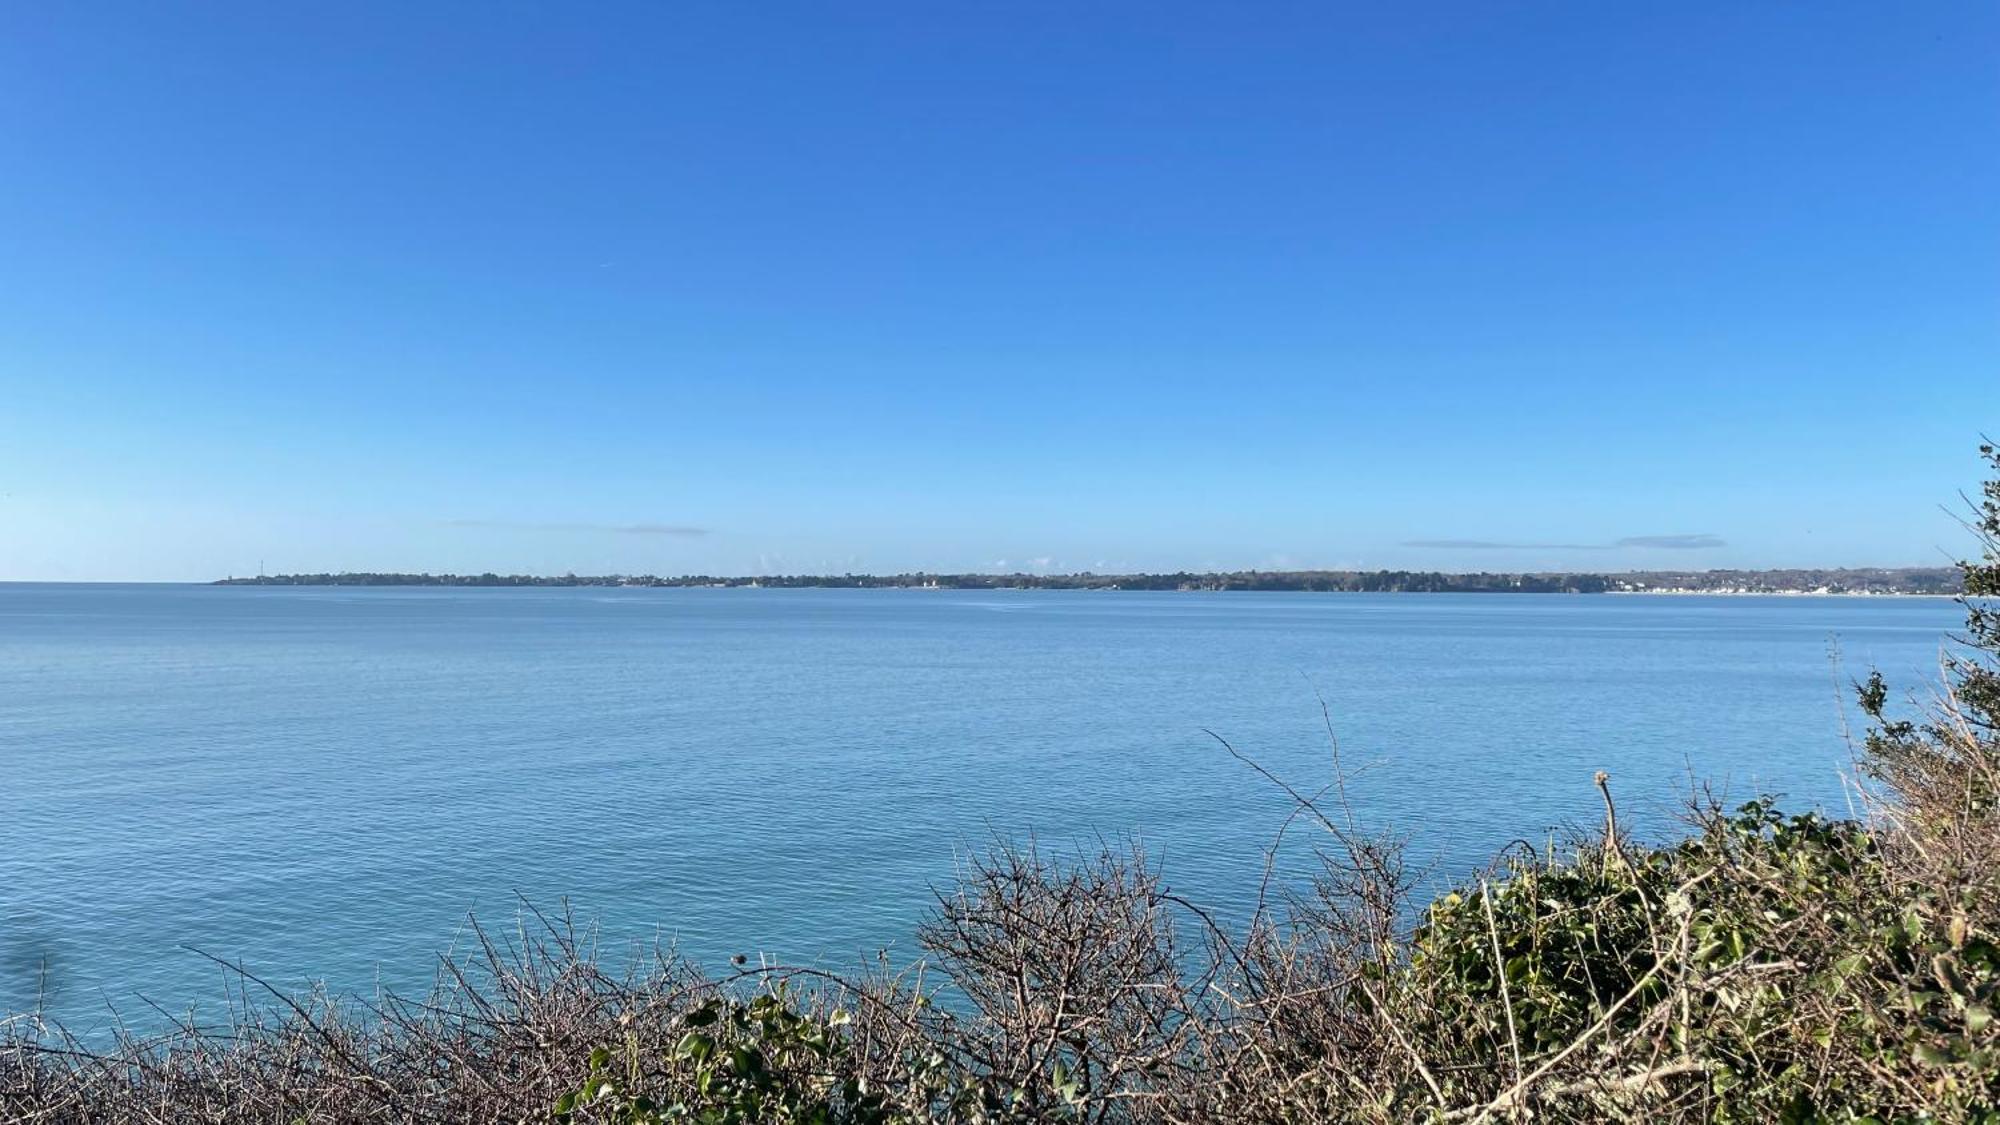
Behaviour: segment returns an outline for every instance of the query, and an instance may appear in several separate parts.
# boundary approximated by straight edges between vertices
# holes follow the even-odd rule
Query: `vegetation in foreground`
[[[1983,448],[1996,473],[1973,508],[1983,559],[1963,566],[1968,624],[1936,698],[1905,717],[1878,676],[1859,687],[1871,725],[1860,762],[1873,790],[1869,816],[1853,823],[1786,815],[1762,800],[1731,811],[1697,803],[1689,837],[1669,847],[1642,847],[1620,835],[1607,786],[1605,833],[1558,856],[1511,850],[1483,878],[1419,907],[1395,842],[1359,832],[1343,805],[1296,794],[1299,815],[1320,830],[1319,874],[1310,889],[1265,903],[1247,928],[1228,932],[1171,890],[1141,855],[1112,852],[1076,863],[1005,850],[971,866],[921,929],[922,964],[843,979],[815,970],[744,966],[717,979],[670,957],[615,975],[587,956],[561,919],[484,946],[474,963],[449,962],[435,996],[363,1008],[323,999],[245,1007],[237,1025],[221,1032],[191,1028],[97,1052],[25,1016],[0,1046],[0,1120],[42,1122],[575,1122],[658,1123],[1177,1122],[1832,1121],[2000,1123],[2000,610],[2000,454]]]

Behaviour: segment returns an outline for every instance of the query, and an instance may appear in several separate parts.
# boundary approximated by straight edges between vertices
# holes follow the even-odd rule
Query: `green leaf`
[[[1953,1061],[1951,1054],[1930,1044],[1918,1044],[1913,1051],[1914,1060],[1927,1065],[1941,1067],[1950,1065]]]

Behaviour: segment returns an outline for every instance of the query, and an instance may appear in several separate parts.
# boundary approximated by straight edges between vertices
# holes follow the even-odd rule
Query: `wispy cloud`
[[[1634,548],[1688,550],[1711,549],[1727,546],[1724,540],[1714,534],[1680,534],[1676,535],[1654,535],[1630,537],[1618,540],[1613,546],[1621,548]]]
[[[1424,549],[1479,550],[1557,550],[1602,551],[1632,549],[1701,550],[1726,547],[1726,541],[1712,533],[1629,536],[1607,543],[1584,544],[1580,543],[1514,542],[1467,539],[1424,539],[1405,541],[1401,546]]]
[[[480,519],[450,519],[443,521],[446,526],[468,528],[484,528],[546,532],[668,536],[702,536],[710,533],[708,528],[659,523],[610,524],[582,522],[532,522]]]
[[[1540,549],[1578,550],[1599,550],[1610,549],[1607,544],[1526,543],[1467,539],[1421,539],[1406,541],[1401,546],[1429,549],[1481,550],[1517,550]]]

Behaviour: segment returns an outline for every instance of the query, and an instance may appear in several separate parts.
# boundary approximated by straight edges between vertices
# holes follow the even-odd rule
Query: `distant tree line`
[[[1955,594],[1963,589],[1957,569],[1940,567],[1684,571],[1477,573],[1393,570],[1361,571],[1334,570],[1141,573],[1137,574],[936,574],[932,573],[732,576],[574,575],[427,574],[363,572],[298,574],[222,579],[217,585],[331,586],[572,587],[577,586],[668,587],[885,588],[1206,591],[1541,593],[1641,592]]]

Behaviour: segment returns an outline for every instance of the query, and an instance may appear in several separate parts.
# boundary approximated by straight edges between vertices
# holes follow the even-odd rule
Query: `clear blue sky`
[[[2000,430],[2000,7],[1990,4],[901,4],[10,4],[0,11],[0,579],[205,579],[233,572],[339,569],[682,572],[1379,567],[1483,569],[1935,563],[1964,543],[1937,505],[1977,479],[1977,435]]]

